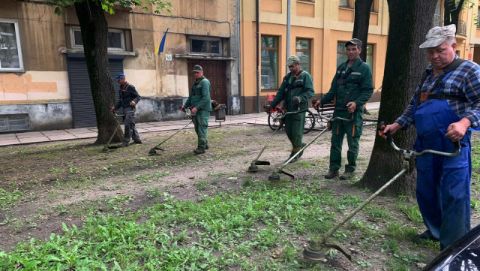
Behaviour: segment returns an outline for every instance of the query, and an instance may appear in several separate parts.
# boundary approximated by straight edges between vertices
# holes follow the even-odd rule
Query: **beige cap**
[[[298,64],[300,63],[300,59],[295,55],[291,55],[293,56],[288,57],[287,62],[287,66],[289,66],[294,64]]]
[[[448,37],[455,37],[456,27],[454,24],[450,24],[452,25],[442,26],[444,27],[437,26],[430,29],[426,35],[426,41],[422,43],[419,47],[420,48],[432,48],[436,47],[440,45],[447,40]]]

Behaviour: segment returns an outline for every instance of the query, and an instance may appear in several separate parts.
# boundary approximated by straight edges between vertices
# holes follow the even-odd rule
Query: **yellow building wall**
[[[337,64],[337,42],[342,41],[347,41],[351,39],[353,27],[353,8],[338,8],[338,1],[326,0],[312,3],[307,3],[303,1],[291,1],[291,14],[290,55],[296,52],[295,43],[297,38],[306,38],[311,39],[311,70],[316,94],[328,92]],[[241,48],[242,94],[245,98],[245,107],[247,112],[254,109],[254,105],[257,89],[256,40],[255,1],[242,1]],[[286,73],[286,9],[287,5],[286,0],[262,0],[260,11],[260,35],[279,36],[279,43],[278,84],[281,84],[281,80]],[[378,12],[372,12],[368,43],[374,45],[373,58],[373,79],[375,89],[380,89],[383,78],[383,72],[385,61],[388,25],[388,19],[386,5],[386,0],[380,0],[376,2]],[[272,92],[260,91],[262,97]]]

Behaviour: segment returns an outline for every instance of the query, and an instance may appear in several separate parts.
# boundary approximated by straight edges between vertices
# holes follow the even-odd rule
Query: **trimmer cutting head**
[[[165,151],[163,148],[155,147],[151,149],[150,150],[148,153],[148,155],[152,156],[154,155],[158,155],[160,154],[156,152],[158,151],[156,150]]]
[[[270,163],[269,161],[255,160],[256,161],[252,161],[247,171],[250,172],[255,173],[253,172],[258,172],[258,166],[261,165],[270,165]]]
[[[121,145],[111,145],[107,146],[104,146],[104,149],[103,147],[102,152],[109,152],[114,149],[120,148],[123,146]]]
[[[248,170],[246,171],[253,173],[258,172],[258,166],[254,163],[256,162],[252,162],[248,168]]]
[[[304,248],[303,255],[304,259],[310,261],[314,262],[318,262],[325,261],[326,259],[326,252],[331,249],[334,249],[342,253],[345,257],[351,261],[352,261],[352,257],[348,251],[343,247],[340,245],[336,243],[314,243],[310,242],[307,247]]]
[[[280,175],[276,172],[274,172],[268,177],[269,181],[280,181]]]

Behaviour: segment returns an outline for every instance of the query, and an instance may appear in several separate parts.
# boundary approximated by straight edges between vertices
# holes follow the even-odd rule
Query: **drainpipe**
[[[243,97],[244,93],[242,90],[242,80],[241,67],[242,61],[241,56],[242,58],[241,52],[240,54],[243,44],[243,42],[241,38],[242,34],[241,33],[241,19],[240,19],[242,15],[241,10],[242,1],[236,1],[237,5],[237,19],[236,26],[238,38],[237,43],[238,41],[237,53],[236,51],[237,61],[237,76],[238,98],[240,102],[240,108],[239,113],[244,113],[244,107],[245,109],[244,101],[242,101],[241,97]]]
[[[291,0],[287,0],[287,16],[286,35],[286,62],[284,63],[287,63],[288,58],[290,54],[290,41],[291,23]],[[285,66],[286,68],[286,73],[290,72],[286,64]]]
[[[256,0],[256,65],[257,69],[256,72],[257,78],[256,82],[257,82],[256,88],[257,86],[256,97],[256,103],[257,113],[260,113],[260,82],[261,78],[260,61],[260,44],[261,40],[260,33],[260,0]]]

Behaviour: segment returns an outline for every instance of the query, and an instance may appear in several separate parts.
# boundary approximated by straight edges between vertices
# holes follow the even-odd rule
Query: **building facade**
[[[328,91],[337,66],[345,60],[344,49],[345,42],[351,39],[354,23],[354,0],[290,0],[290,49],[287,53],[287,10],[288,0],[254,0],[242,2],[241,21],[241,91],[244,108],[244,112],[255,112],[261,109],[267,95],[275,93],[287,71],[286,62],[287,55],[296,55],[300,57],[302,63],[302,67],[312,74],[316,96]],[[379,101],[386,55],[389,20],[388,15],[388,5],[386,0],[373,0],[373,4],[371,9],[366,62],[370,66],[373,76],[374,92],[371,101]],[[474,0],[466,3],[460,15],[459,26],[457,32],[457,54],[463,58],[474,60],[474,50],[476,46],[480,46],[480,30],[476,30],[478,0]],[[436,9],[434,20],[434,25],[443,25],[443,0],[439,0]],[[480,56],[480,50],[476,50],[475,59],[479,64]]]
[[[258,110],[258,104],[263,105],[266,95],[275,93],[287,71],[286,62],[286,56],[296,54],[301,60],[303,69],[308,71],[313,76],[315,92],[318,95],[328,91],[337,65],[345,60],[344,47],[345,42],[351,39],[352,35],[354,16],[354,0],[311,0],[291,0],[290,17],[291,24],[290,37],[290,52],[286,52],[287,36],[287,0],[260,0],[257,5],[256,1],[243,1],[241,15],[242,19],[241,28],[241,64],[242,76],[241,81],[244,112],[254,112]],[[380,89],[385,61],[388,27],[388,11],[386,0],[374,0],[370,21],[367,56],[367,62],[371,65],[375,90]]]
[[[115,15],[106,15],[109,27],[108,38],[108,54],[111,74],[125,73],[129,82],[135,85],[143,99],[137,106],[139,121],[161,120],[181,117],[178,109],[188,95],[192,80],[192,67],[196,64],[201,64],[212,84],[212,98],[226,104],[230,114],[240,113],[240,108],[238,88],[239,74],[238,58],[239,54],[239,7],[236,0],[171,0],[172,10],[158,15],[140,8],[116,11]],[[96,126],[96,122],[78,21],[73,8],[65,10],[64,15],[56,15],[53,6],[41,1],[21,1],[5,0],[0,11],[0,132],[87,127]],[[159,53],[159,44],[167,29],[165,49]]]

